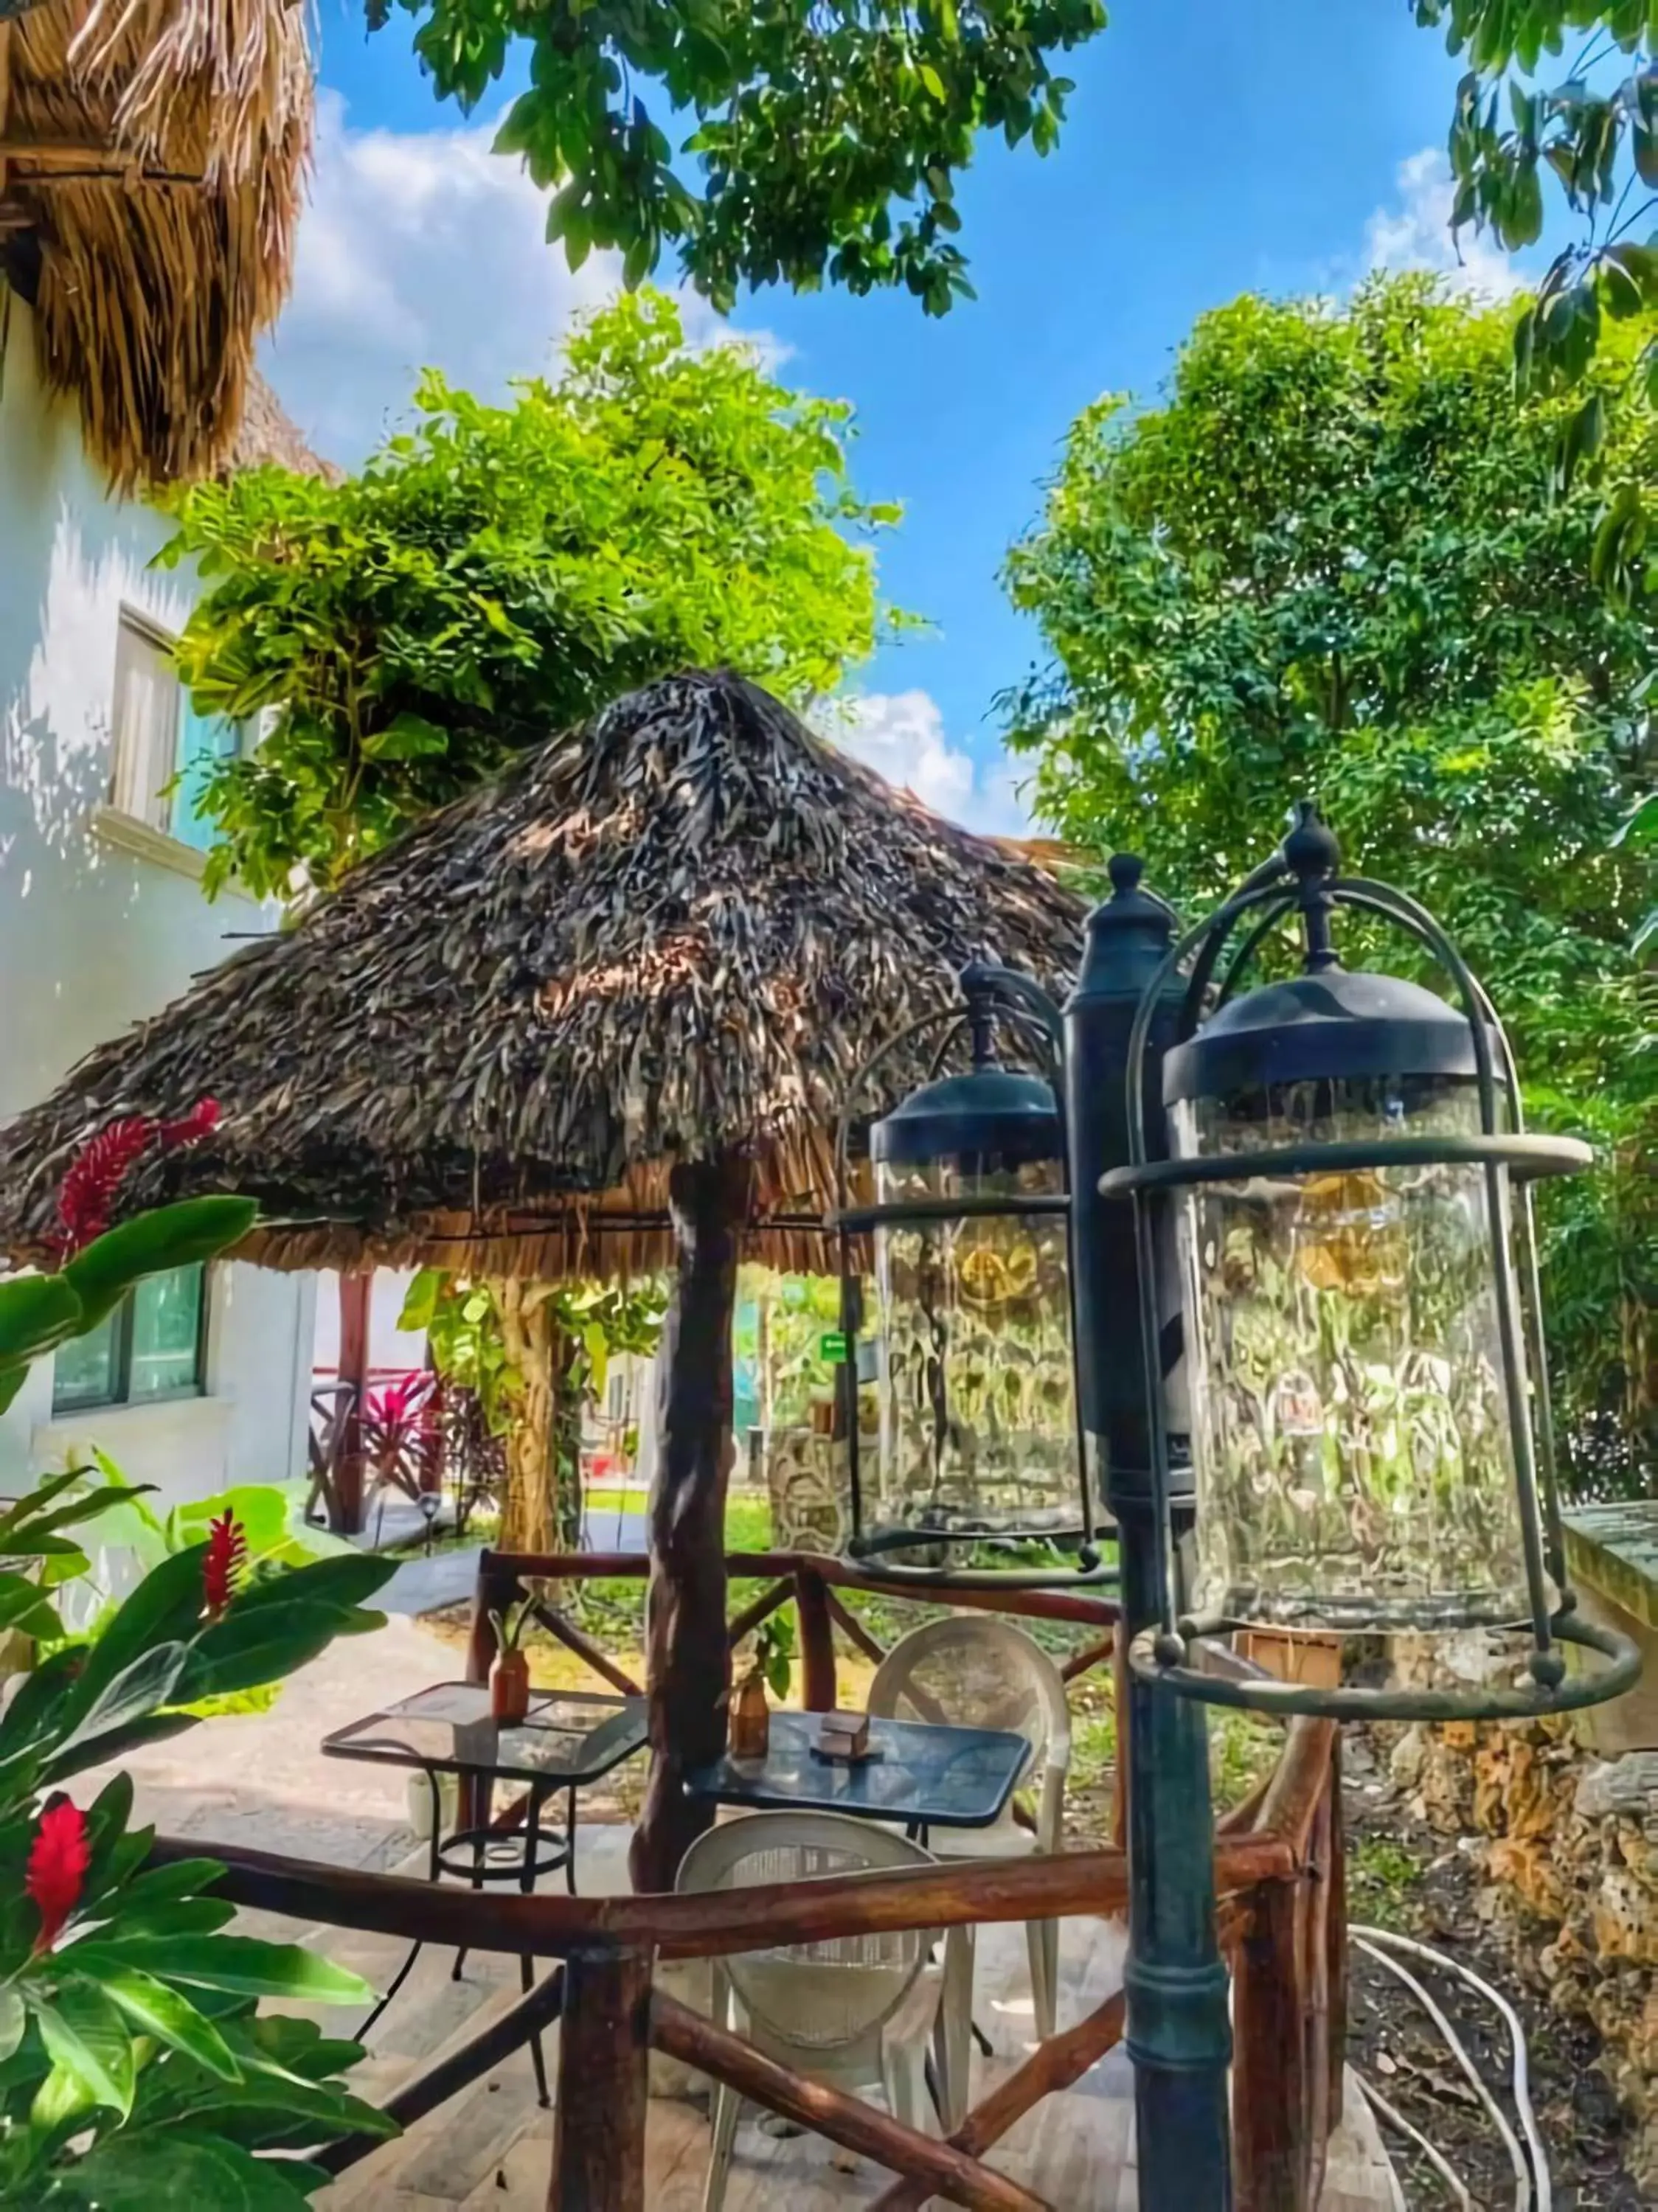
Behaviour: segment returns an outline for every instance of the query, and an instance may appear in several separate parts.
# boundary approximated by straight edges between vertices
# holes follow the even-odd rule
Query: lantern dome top
[[[876,1165],[918,1166],[951,1158],[994,1156],[1009,1167],[1059,1158],[1063,1149],[1058,1108],[1052,1087],[1039,1076],[990,1064],[936,1079],[915,1091],[870,1130],[870,1154]]]
[[[1344,1080],[1390,1076],[1473,1078],[1477,1071],[1473,1036],[1468,1018],[1428,988],[1405,980],[1369,971],[1327,967],[1289,980],[1267,983],[1228,1001],[1187,1041],[1166,1055],[1163,1086],[1165,1101],[1222,1097],[1300,1080]]]

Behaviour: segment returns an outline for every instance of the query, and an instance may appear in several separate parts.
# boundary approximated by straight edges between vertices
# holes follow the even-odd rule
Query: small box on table
[[[814,1737],[812,1748],[819,1758],[835,1763],[856,1764],[870,1756],[869,1716],[865,1713],[838,1711],[820,1716]]]

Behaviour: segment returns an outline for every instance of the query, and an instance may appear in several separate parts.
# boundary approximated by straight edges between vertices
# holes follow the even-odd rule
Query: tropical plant
[[[1140,849],[1162,890],[1198,910],[1253,866],[1293,797],[1317,793],[1356,871],[1396,879],[1445,919],[1512,1025],[1532,1112],[1546,1126],[1588,1129],[1600,1146],[1600,1170],[1545,1193],[1545,1264],[1557,1388],[1570,1437],[1618,1430],[1626,1479],[1650,1462],[1657,1382],[1650,1322],[1658,1261],[1652,986],[1631,950],[1651,895],[1643,798],[1658,748],[1650,713],[1658,601],[1609,601],[1588,573],[1599,497],[1584,477],[1551,495],[1544,477],[1571,396],[1511,399],[1508,386],[1512,309],[1478,310],[1414,276],[1368,284],[1344,309],[1245,298],[1198,320],[1161,404],[1136,410],[1108,396],[1074,424],[1041,520],[1009,557],[1010,592],[1039,623],[1052,659],[1006,700],[1011,743],[1039,752],[1039,806],[1078,846]],[[1658,459],[1658,424],[1626,412],[1608,428],[1607,465],[1650,476]],[[1633,320],[1608,339],[1594,375],[1614,374],[1647,341]],[[1397,966],[1407,946],[1351,939]],[[1591,1486],[1603,1477],[1586,1444],[1576,1474]]]
[[[61,1639],[35,1637],[36,1653],[94,1646],[113,1622],[132,1581],[176,1554],[207,1541],[215,1523],[232,1522],[239,1536],[246,1579],[257,1582],[320,1558],[351,1555],[350,1545],[306,1523],[297,1486],[244,1485],[176,1505],[162,1517],[145,1502],[149,1486],[131,1484],[108,1455],[94,1447],[92,1468],[76,1471],[83,1482],[100,1485],[113,1500],[76,1524],[75,1542],[81,1557],[62,1556],[47,1563],[65,1633]],[[195,1717],[264,1711],[275,1704],[282,1685],[273,1680],[192,1705]],[[78,1485],[63,1493],[65,1505],[76,1503]]]
[[[322,887],[529,744],[539,744],[631,687],[690,665],[729,665],[797,702],[829,690],[873,648],[880,628],[871,549],[852,539],[898,520],[899,509],[860,501],[846,476],[850,410],[788,391],[742,348],[688,349],[674,303],[649,293],[606,307],[572,336],[560,380],[520,384],[510,405],[488,406],[430,373],[418,386],[415,428],[390,440],[358,475],[337,481],[265,468],[198,485],[180,495],[167,562],[193,559],[207,584],[177,647],[180,672],[198,709],[268,724],[253,754],[222,761],[201,787],[197,808],[219,831],[206,879],[210,890],[235,873],[253,890],[289,897],[299,879]]]
[[[496,141],[498,151],[521,153],[537,184],[558,187],[546,226],[577,269],[594,246],[619,250],[630,286],[652,272],[670,247],[694,285],[728,309],[740,283],[842,283],[856,293],[901,283],[935,315],[969,292],[953,191],[982,130],[1045,154],[1056,142],[1071,82],[1050,72],[1048,55],[1078,46],[1105,26],[1103,0],[931,0],[914,8],[893,0],[770,0],[761,7],[724,0],[647,0],[568,9],[539,0],[509,10],[494,0],[397,0],[418,22],[413,44],[439,94],[472,107],[504,71],[516,40],[527,46],[526,83]],[[391,21],[393,0],[366,0],[371,29]],[[677,123],[690,128],[677,150],[666,133]]]
[[[785,1698],[790,1691],[796,1640],[794,1620],[786,1612],[774,1613],[753,1632],[748,1648],[751,1671],[759,1674],[776,1698]]]
[[[119,1773],[84,1812],[60,1787],[77,1773],[195,1724],[201,1705],[277,1680],[344,1635],[381,1625],[361,1603],[384,1582],[391,1563],[355,1553],[263,1577],[249,1574],[247,1537],[230,1512],[145,1576],[91,1643],[66,1641],[44,1571],[83,1555],[70,1534],[132,1496],[126,1486],[84,1486],[79,1468],[50,1477],[0,1518],[0,1623],[58,1643],[24,1681],[0,1718],[0,2206],[24,2212],[180,2203],[298,2208],[328,2177],[296,2154],[348,2132],[393,2133],[391,2123],[340,2085],[361,2046],[328,2039],[308,2020],[258,2017],[262,1996],[314,2003],[359,2003],[372,1995],[362,1980],[299,1948],[223,1933],[234,1908],[208,1893],[224,1869],[210,1858],[150,1864],[154,1830],[132,1826],[132,1781]],[[0,1380],[14,1394],[33,1358],[90,1328],[146,1273],[210,1259],[250,1229],[256,1210],[240,1198],[198,1198],[107,1226],[125,1177],[161,1133],[95,1140],[64,1181],[58,1268],[0,1282]]]

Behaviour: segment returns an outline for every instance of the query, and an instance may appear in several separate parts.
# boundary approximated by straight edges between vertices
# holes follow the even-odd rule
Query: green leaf
[[[159,2212],[159,2208],[192,2206],[213,2212],[305,2212],[312,2191],[326,2181],[315,2169],[294,2161],[259,2160],[235,2143],[174,2125],[155,2132],[125,2130],[100,2142],[85,2159],[64,2170],[57,2185],[69,2201],[97,2207],[97,2212]]]
[[[63,1275],[34,1274],[0,1282],[0,1368],[29,1359],[76,1333],[81,1321],[81,1304],[73,1284]]]
[[[14,1985],[0,1984],[0,2063],[9,2059],[21,2044],[27,2023],[27,2011],[21,1995]]]
[[[185,1996],[150,1974],[131,1968],[103,1978],[100,1985],[109,2001],[141,2032],[192,2058],[210,2073],[229,2081],[240,2082],[241,2071],[220,2032]],[[73,1962],[73,1948],[65,1956],[65,1964]]]
[[[308,2148],[348,2134],[361,2132],[382,2140],[399,2133],[397,2124],[375,2107],[342,2087],[275,2071],[249,2075],[237,2086],[180,2082],[172,2087],[163,2084],[143,2112],[147,2124],[165,2121],[228,2136],[251,2149]]]
[[[923,84],[933,99],[941,104],[946,100],[946,91],[943,81],[936,68],[930,63],[923,62],[919,64],[917,72]]]
[[[170,1702],[184,1673],[190,1651],[183,1644],[168,1643],[142,1653],[102,1689],[67,1736],[55,1747],[54,1757],[62,1759],[143,1720]]]
[[[295,1605],[331,1607],[343,1613],[351,1612],[385,1585],[397,1571],[398,1562],[390,1557],[354,1550],[288,1570],[237,1595],[228,1618],[244,1619],[265,1612],[283,1613]]]
[[[356,2004],[372,2001],[374,1990],[360,1976],[337,1966],[296,1945],[277,1945],[247,1937],[223,1936],[179,1939],[122,1938],[118,1929],[73,1947],[77,1971],[94,1975],[134,1969],[175,1982],[240,1996],[286,1997],[306,2002]]]
[[[136,2075],[131,2039],[119,2014],[94,1984],[78,1980],[65,1984],[50,2002],[31,1994],[29,2001],[46,2049],[57,2066],[74,2076],[94,2100],[126,2115],[131,2107]]]
[[[198,1725],[197,1716],[186,1712],[171,1711],[155,1714],[80,1742],[73,1751],[54,1753],[46,1759],[40,1779],[48,1783],[61,1783],[88,1767],[108,1762],[148,1745],[170,1738]]]
[[[101,2100],[92,2093],[79,2073],[60,2063],[53,2066],[34,2094],[29,2114],[31,2127],[49,2136],[94,2112]]]
[[[212,1194],[148,1210],[99,1237],[66,1266],[64,1274],[81,1304],[82,1330],[95,1327],[135,1283],[148,1274],[210,1260],[247,1235],[257,1220],[258,1208],[253,1200]]]
[[[0,1638],[14,1632],[34,1638],[52,1637],[61,1632],[61,1626],[53,1607],[39,1586],[26,1577],[9,1572],[0,1572]]]
[[[369,758],[381,762],[400,762],[445,754],[450,743],[448,731],[418,714],[405,711],[399,713],[383,730],[363,738],[361,749]]]
[[[190,1642],[197,1633],[203,1607],[204,1545],[195,1545],[162,1561],[130,1593],[101,1634],[87,1659],[82,1689],[88,1702],[133,1661],[155,1646]]]

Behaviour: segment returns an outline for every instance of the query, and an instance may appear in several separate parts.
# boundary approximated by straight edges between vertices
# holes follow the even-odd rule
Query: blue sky
[[[1021,812],[999,744],[991,701],[1039,652],[1034,632],[1005,605],[996,575],[1007,544],[1033,517],[1068,422],[1103,389],[1154,392],[1195,315],[1246,290],[1344,292],[1370,264],[1448,264],[1442,148],[1457,69],[1402,0],[1119,0],[1107,31],[1067,66],[1077,82],[1060,148],[1045,161],[987,143],[958,198],[977,299],[933,323],[906,297],[764,293],[742,301],[735,321],[779,349],[787,381],[856,404],[855,476],[864,494],[905,502],[905,524],[882,542],[881,580],[890,599],[932,618],[937,634],[887,649],[862,677],[856,749],[936,805],[984,827],[1016,826]],[[595,260],[574,279],[539,237],[540,201],[515,165],[489,155],[487,123],[438,105],[410,54],[406,17],[366,40],[357,0],[322,0],[319,157],[311,206],[302,223],[296,295],[268,351],[268,367],[290,410],[326,452],[354,460],[405,402],[418,366],[431,360],[480,390],[543,368],[570,313],[602,298],[614,273]],[[1471,274],[1501,286],[1502,257],[1476,246]],[[712,318],[692,307],[698,335],[712,335]]]

